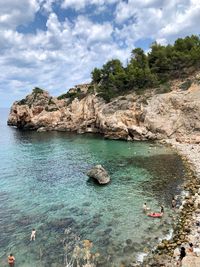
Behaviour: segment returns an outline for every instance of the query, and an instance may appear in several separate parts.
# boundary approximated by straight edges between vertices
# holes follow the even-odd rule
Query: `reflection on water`
[[[73,245],[73,235],[78,235],[82,240],[89,239],[94,243],[93,250],[101,254],[99,266],[118,266],[122,261],[130,264],[136,257],[139,252],[147,251],[158,242],[158,238],[169,233],[171,218],[170,204],[172,196],[180,193],[180,186],[186,174],[180,158],[169,149],[158,145],[137,142],[133,143],[120,141],[104,140],[100,136],[86,135],[80,136],[68,133],[61,133],[53,132],[47,133],[25,132],[5,126],[6,115],[4,110],[1,114],[0,125],[1,129],[0,150],[0,250],[0,266],[7,266],[6,260],[9,253],[13,252],[17,260],[18,266],[56,267],[63,266],[64,258],[64,235],[65,229],[72,229],[66,241]],[[102,164],[110,173],[112,181],[109,185],[101,187],[86,177],[86,171],[95,164]],[[154,210],[159,210],[159,205],[164,204],[167,214],[163,219],[153,220],[145,215],[140,209],[145,201]],[[32,227],[38,229],[35,243],[29,241]]]

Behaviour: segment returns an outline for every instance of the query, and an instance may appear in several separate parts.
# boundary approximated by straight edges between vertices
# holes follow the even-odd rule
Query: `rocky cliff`
[[[23,100],[17,101],[12,105],[8,121],[8,125],[23,129],[28,129],[40,131],[49,131],[53,130],[60,131],[74,131],[78,133],[93,132],[102,133],[106,138],[132,140],[148,140],[176,138],[178,141],[200,143],[200,90],[199,79],[194,78],[187,90],[181,87],[184,81],[177,81],[172,84],[172,92],[159,94],[151,90],[146,92],[142,95],[130,94],[116,98],[112,102],[108,103],[94,93],[87,93],[85,89],[81,97],[72,97],[68,95],[62,98],[51,97],[48,92],[42,90],[37,88]]]

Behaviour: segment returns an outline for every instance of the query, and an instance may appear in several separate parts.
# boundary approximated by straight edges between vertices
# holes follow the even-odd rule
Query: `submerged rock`
[[[97,180],[99,184],[108,184],[110,182],[110,178],[106,170],[100,165],[97,165],[95,166],[87,172],[87,175],[91,178],[93,178]]]

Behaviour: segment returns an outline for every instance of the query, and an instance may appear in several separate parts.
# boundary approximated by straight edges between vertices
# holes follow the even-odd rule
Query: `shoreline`
[[[165,144],[169,144],[172,148],[176,150],[177,152],[181,157],[187,164],[194,173],[197,179],[200,179],[200,144],[194,144],[184,143],[180,143],[172,139],[170,139],[165,141]]]
[[[195,249],[196,248],[200,250],[200,240],[199,236],[200,230],[200,177],[200,145],[198,144],[180,143],[174,140],[166,140],[166,143],[171,145],[172,148],[176,150],[186,164],[186,168],[187,166],[194,176],[189,178],[185,186],[185,190],[189,193],[185,198],[184,202],[191,202],[193,209],[191,216],[191,220],[188,226],[189,226],[190,230],[186,235],[188,242],[193,244]],[[187,254],[186,252],[186,257],[182,261],[182,267],[191,267],[200,266],[200,253],[195,253],[198,255]],[[196,181],[193,181],[194,177]],[[184,204],[183,207],[184,209]]]
[[[184,182],[183,188],[186,193],[182,200],[182,204],[177,210],[179,217],[174,230],[173,236],[170,241],[164,240],[157,246],[156,252],[146,259],[141,266],[144,267],[156,266],[171,267],[180,266],[177,259],[175,250],[183,245],[187,250],[189,242],[194,245],[194,249],[196,253],[188,253],[186,250],[186,256],[183,258],[181,266],[184,267],[195,267],[200,266],[200,144],[179,143],[173,139],[169,139],[167,140],[162,140],[160,143],[167,145],[173,148],[176,152],[182,159],[188,171],[188,179]]]

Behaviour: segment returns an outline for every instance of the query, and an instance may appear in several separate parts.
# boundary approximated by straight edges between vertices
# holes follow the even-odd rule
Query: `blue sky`
[[[171,43],[177,38],[193,34],[199,34],[200,14],[200,0],[194,0],[80,0],[0,0],[0,107],[9,107],[15,100],[19,100],[29,93],[36,86],[47,90],[55,96],[65,92],[76,84],[90,82],[90,73],[94,67],[101,67],[108,59],[118,58],[125,64],[133,48],[140,46],[147,52],[150,44],[154,41],[164,44]]]

